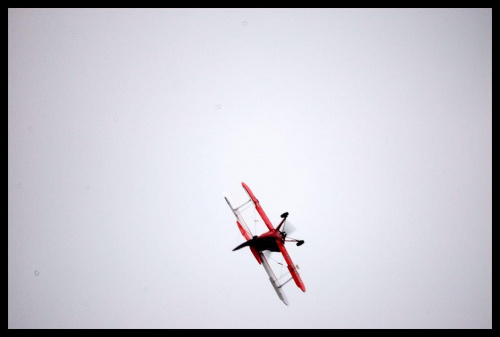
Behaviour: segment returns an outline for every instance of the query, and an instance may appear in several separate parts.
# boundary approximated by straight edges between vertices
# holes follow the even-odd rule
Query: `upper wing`
[[[261,252],[259,254],[262,261],[262,264],[267,273],[269,277],[269,279],[275,290],[280,299],[287,305],[289,304],[287,297],[282,288],[282,286],[285,284],[281,284],[275,275],[267,260],[266,256]]]
[[[290,257],[283,243],[278,240],[277,239],[277,243],[280,250],[287,264],[288,269],[297,286],[304,292],[306,291],[305,285],[304,284],[296,267]]]
[[[227,195],[224,195],[224,197],[229,206],[233,212],[233,213],[237,219],[237,223],[241,233],[248,240],[252,239],[252,234],[245,222],[238,208],[234,208],[231,204]]]
[[[233,208],[233,207],[230,202],[228,196],[225,195],[224,197],[229,206],[233,212],[237,219],[237,224],[240,231],[247,241],[251,239],[252,239],[253,236],[246,223],[239,210],[243,205],[237,208]],[[262,262],[258,252],[257,251],[254,247],[250,247],[251,250],[258,263],[261,264]]]
[[[248,194],[255,205],[255,207],[257,211],[261,217],[268,228],[270,230],[274,230],[274,228],[271,222],[268,218],[261,206],[258,200],[254,195],[248,186],[243,182],[242,181],[242,185],[245,190]]]

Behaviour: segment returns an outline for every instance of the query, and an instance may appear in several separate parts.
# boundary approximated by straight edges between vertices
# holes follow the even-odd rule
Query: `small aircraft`
[[[232,250],[235,251],[248,246],[259,264],[262,264],[269,277],[270,281],[278,296],[286,305],[290,304],[282,288],[287,283],[293,279],[296,285],[304,292],[306,291],[305,286],[298,272],[298,266],[294,265],[285,247],[285,242],[296,242],[296,246],[301,246],[305,241],[288,238],[285,229],[285,224],[289,213],[286,212],[281,215],[282,220],[276,229],[271,222],[260,205],[258,200],[246,184],[242,182],[243,187],[249,196],[251,198],[240,206],[235,208],[231,204],[227,195],[223,196],[236,217],[238,228],[247,241],[246,241]],[[258,236],[253,236],[240,211],[243,207],[247,206],[251,201],[267,227],[268,231]],[[291,278],[282,283],[276,276],[268,261],[264,251],[279,252],[282,254],[287,265]]]

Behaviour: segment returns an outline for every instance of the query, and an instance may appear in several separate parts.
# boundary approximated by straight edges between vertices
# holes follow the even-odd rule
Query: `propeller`
[[[296,231],[296,227],[288,220],[286,220],[282,227],[282,232],[284,232],[288,235],[289,234],[291,234]]]
[[[282,214],[281,213],[282,223],[279,227],[278,230],[286,236],[286,235],[290,234],[296,230],[296,229],[291,222],[287,221],[287,218],[289,214],[290,213],[286,212]]]
[[[296,227],[290,222],[286,220],[289,214],[287,211],[280,216],[285,220],[283,220],[282,225],[281,232],[285,238],[290,234],[296,231]],[[302,246],[300,245],[304,244],[304,240],[301,240],[291,239],[294,240],[298,243],[295,244],[298,246]]]
[[[296,227],[291,223],[287,221],[283,224],[283,228],[282,232],[284,232],[286,238],[289,234],[290,234],[296,231]],[[301,246],[303,243],[304,245],[304,240],[297,240],[296,246]]]

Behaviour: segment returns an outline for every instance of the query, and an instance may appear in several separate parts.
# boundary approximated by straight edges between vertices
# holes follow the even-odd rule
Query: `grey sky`
[[[492,9],[8,9],[8,326],[12,328],[492,328]],[[308,289],[305,294],[291,283],[284,288],[290,301],[288,308],[278,299],[265,274],[248,250],[230,251],[243,240],[221,192],[227,192],[236,204],[245,200],[242,180],[250,186],[273,223],[286,210],[305,246],[288,248]]]

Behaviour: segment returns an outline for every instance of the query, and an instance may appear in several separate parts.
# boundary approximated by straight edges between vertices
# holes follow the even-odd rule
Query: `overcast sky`
[[[8,328],[492,328],[492,9],[8,9]],[[240,182],[248,183],[273,223],[287,210],[297,230],[293,236],[306,241],[302,247],[288,246],[308,291],[304,293],[291,282],[284,287],[291,306],[284,305],[277,297],[262,266],[258,265],[249,250],[230,251],[244,240],[221,193],[226,192],[237,205],[247,199]]]

